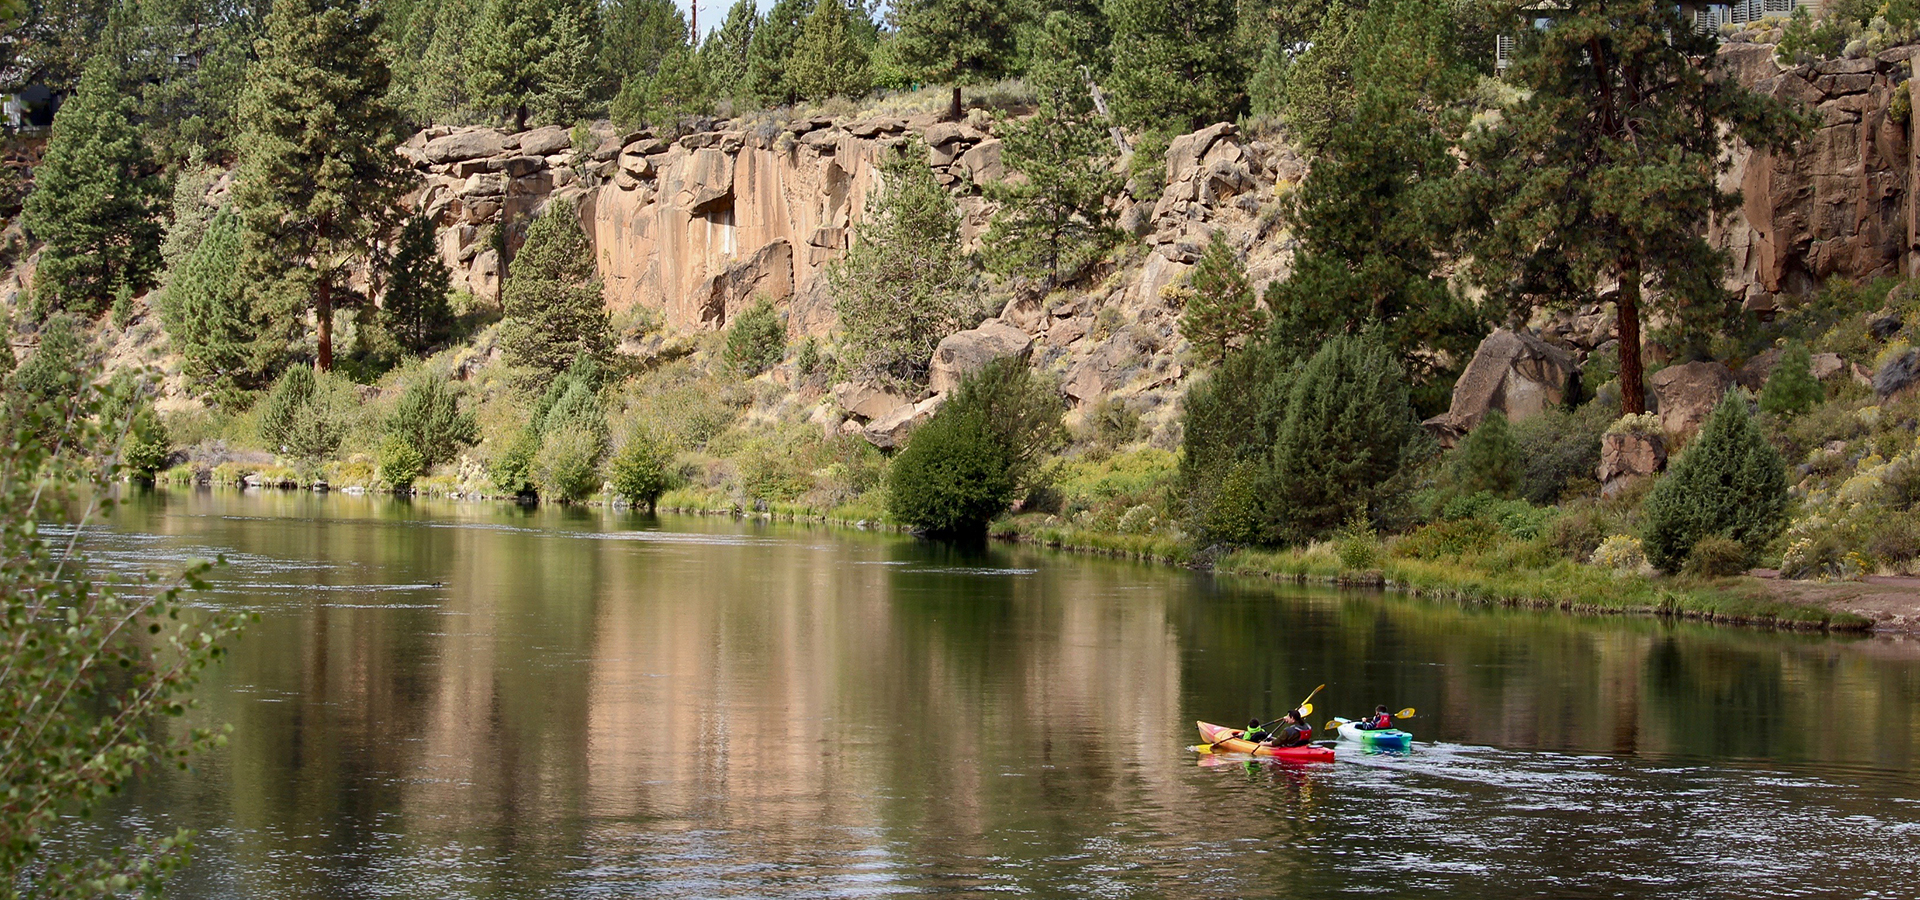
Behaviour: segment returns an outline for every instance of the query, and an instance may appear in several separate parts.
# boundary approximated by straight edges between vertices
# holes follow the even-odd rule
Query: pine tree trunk
[[[1624,415],[1637,415],[1646,412],[1638,305],[1640,298],[1641,271],[1637,258],[1630,255],[1622,261],[1617,307],[1617,325],[1619,344],[1619,381],[1622,391],[1621,410]]]
[[[330,279],[324,277],[319,281],[316,299],[317,335],[316,369],[321,372],[330,372],[332,365],[332,304]]]
[[[952,88],[948,119],[954,122],[959,122],[962,118],[962,104],[961,87],[956,84]]]

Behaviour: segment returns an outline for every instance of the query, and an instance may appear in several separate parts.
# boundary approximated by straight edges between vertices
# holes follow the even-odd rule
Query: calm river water
[[[207,681],[196,722],[232,722],[230,746],[136,788],[109,822],[200,830],[196,859],[171,893],[196,898],[890,897],[900,895],[1189,898],[1302,897],[1383,891],[1409,897],[1913,897],[1920,849],[1920,641],[1805,636],[1654,621],[1469,609],[1386,596],[1297,589],[1003,546],[967,553],[905,537],[780,525],[459,502],[200,491],[147,494],[128,503],[92,543],[96,564],[131,572],[226,553],[210,603],[255,609],[261,617]],[[1342,746],[1337,764],[1305,768],[1195,755],[1195,721],[1274,716],[1324,681],[1314,720],[1386,704],[1418,707],[1413,753],[1381,756]]]

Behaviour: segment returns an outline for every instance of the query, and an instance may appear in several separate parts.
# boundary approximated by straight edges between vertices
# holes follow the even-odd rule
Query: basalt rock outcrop
[[[1532,334],[1499,328],[1483,340],[1455,385],[1449,410],[1423,423],[1443,445],[1450,446],[1479,424],[1490,411],[1499,410],[1510,420],[1519,421],[1564,403],[1575,369],[1572,355]]]

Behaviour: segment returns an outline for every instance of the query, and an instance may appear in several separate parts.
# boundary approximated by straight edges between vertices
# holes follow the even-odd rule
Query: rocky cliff
[[[487,129],[429,129],[401,148],[422,178],[410,204],[440,222],[442,252],[463,286],[488,297],[498,288],[501,247],[511,253],[527,220],[555,196],[576,199],[613,308],[644,307],[671,331],[719,329],[757,296],[767,296],[786,314],[791,336],[825,335],[835,324],[825,267],[845,253],[889,149],[914,142],[925,148],[932,171],[960,198],[968,240],[978,238],[990,212],[978,186],[1006,176],[990,119],[977,116],[967,125],[912,119],[725,121],[671,141],[648,133],[614,134],[603,126],[580,146],[559,127],[509,134]],[[1915,188],[1920,169],[1910,104],[1913,47],[1894,48],[1874,56],[1782,68],[1760,31],[1732,35],[1719,57],[1726,76],[1802,105],[1817,117],[1811,137],[1791,151],[1770,153],[1732,146],[1725,185],[1742,190],[1745,203],[1709,235],[1732,256],[1726,283],[1757,314],[1792,306],[1827,279],[1920,273],[1920,221]],[[1280,195],[1305,176],[1305,164],[1277,139],[1259,140],[1223,123],[1177,138],[1166,152],[1163,184],[1132,184],[1119,209],[1123,225],[1138,238],[1099,283],[1085,290],[1013,301],[996,318],[1029,337],[1032,363],[1059,376],[1065,394],[1080,408],[1115,398],[1165,435],[1183,371],[1178,292],[1166,290],[1192,266],[1210,233],[1221,229],[1246,255],[1256,285],[1284,274],[1291,251],[1279,221]],[[1602,305],[1550,315],[1531,323],[1541,338],[1580,356],[1612,339],[1612,313]],[[901,417],[859,413],[878,402],[866,397],[841,406],[862,427]],[[928,398],[890,396],[900,412]]]

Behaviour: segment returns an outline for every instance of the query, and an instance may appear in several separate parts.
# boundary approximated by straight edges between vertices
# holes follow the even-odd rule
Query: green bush
[[[1480,423],[1468,433],[1458,446],[1448,455],[1443,482],[1455,491],[1464,494],[1484,492],[1503,497],[1513,496],[1516,492],[1523,463],[1520,449],[1504,413],[1497,409],[1489,411]]]
[[[888,513],[909,527],[935,535],[967,537],[983,536],[987,523],[1010,505],[1015,493],[1010,455],[979,412],[948,414],[944,410],[915,433],[907,448],[895,459],[889,471]]]
[[[1548,543],[1569,559],[1583,562],[1591,557],[1608,535],[1609,531],[1599,512],[1589,507],[1564,509],[1550,521],[1544,533]]]
[[[1811,374],[1811,355],[1806,346],[1796,342],[1789,346],[1770,373],[1759,397],[1759,407],[1762,412],[1783,417],[1797,416],[1811,410],[1825,398],[1824,390]]]
[[[604,438],[588,428],[575,424],[567,424],[545,434],[533,463],[534,481],[542,498],[562,502],[576,502],[585,499],[599,488],[599,462],[604,449]]]
[[[1380,547],[1378,537],[1372,528],[1364,519],[1355,518],[1334,535],[1335,550],[1343,568],[1350,570],[1367,570],[1373,568],[1378,562]]]
[[[268,394],[260,420],[260,436],[267,446],[283,456],[306,460],[317,460],[331,455],[337,450],[343,437],[341,418],[336,406],[334,385],[324,383],[309,366],[295,365],[287,370],[274,384]]]
[[[1293,378],[1285,415],[1277,434],[1273,451],[1274,534],[1282,540],[1302,541],[1320,537],[1354,515],[1371,515],[1400,470],[1420,432],[1400,365],[1393,352],[1371,334],[1338,336],[1326,342]]]
[[[1683,570],[1688,574],[1700,577],[1721,577],[1737,575],[1746,571],[1750,553],[1740,542],[1719,534],[1709,534],[1697,540],[1686,557]]]
[[[770,302],[762,297],[733,321],[727,336],[725,359],[729,367],[743,375],[750,377],[756,375],[780,361],[785,351],[786,326]]]
[[[1721,534],[1742,544],[1748,561],[1756,557],[1784,526],[1788,496],[1784,466],[1777,452],[1764,438],[1748,411],[1746,398],[1734,391],[1720,403],[1699,434],[1650,492],[1643,507],[1646,521],[1645,549],[1649,563],[1666,572],[1677,572],[1696,543],[1709,534]]]
[[[889,471],[889,512],[911,528],[934,534],[970,537],[983,536],[988,521],[1006,509],[1020,492],[1034,490],[1047,473],[1039,463],[1062,442],[1061,403],[1056,389],[1035,376],[1020,359],[1002,359],[964,381],[944,407],[912,437]]]
[[[1486,520],[1477,518],[1465,518],[1430,523],[1399,539],[1392,548],[1395,555],[1408,558],[1430,560],[1456,559],[1485,553],[1498,543],[1501,535],[1498,526]]]
[[[635,430],[611,460],[611,479],[614,494],[636,508],[643,507],[650,513],[655,510],[659,497],[668,487],[672,455],[662,444],[644,431]]]
[[[477,441],[477,425],[472,414],[459,411],[457,397],[443,378],[427,373],[417,379],[403,392],[388,423],[388,433],[406,440],[421,458],[422,471],[453,460],[459,451]]]
[[[1600,457],[1602,434],[1617,414],[1617,408],[1594,402],[1570,412],[1556,408],[1546,410],[1512,425],[1513,436],[1519,450],[1520,471],[1517,489],[1520,496],[1533,504],[1550,505],[1570,496],[1590,495],[1598,490],[1596,474]]]
[[[427,465],[424,457],[411,441],[399,434],[390,434],[381,444],[378,454],[379,477],[393,486],[396,491],[410,490],[412,483],[426,471]]]

